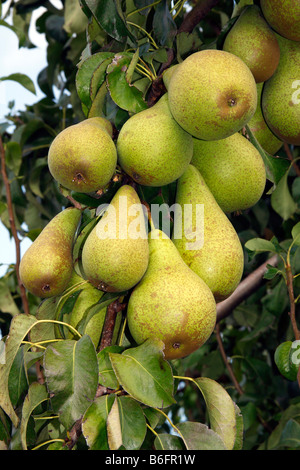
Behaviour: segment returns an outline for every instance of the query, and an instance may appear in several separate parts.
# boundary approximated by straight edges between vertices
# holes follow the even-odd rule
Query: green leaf
[[[82,431],[90,450],[109,450],[107,432],[107,427],[106,425],[108,416],[115,400],[115,395],[107,395],[105,396],[97,397],[89,407],[85,413],[82,420]]]
[[[272,253],[278,253],[278,248],[271,241],[260,238],[254,238],[252,239],[247,241],[244,246],[249,253],[250,251],[250,259],[254,256],[259,253],[271,252]],[[251,252],[253,252],[252,256]]]
[[[207,408],[211,429],[218,434],[224,443],[227,449],[231,450],[234,445],[236,437],[236,413],[233,401],[227,391],[217,382],[211,379],[203,377],[200,377],[194,380],[194,381],[200,390],[204,398]]]
[[[26,391],[28,387],[27,372],[25,365],[24,357],[26,350],[29,346],[21,346],[18,350],[13,362],[10,372],[8,385],[9,389],[9,393],[11,401],[14,407],[16,407],[20,399]]]
[[[22,342],[27,335],[34,323],[36,323],[36,318],[31,315],[19,314],[14,317],[11,323],[8,337],[5,343],[4,356],[5,359],[4,364],[0,362],[0,381],[1,385],[0,392],[0,406],[11,419],[16,428],[18,425],[19,419],[14,410],[9,396],[8,381],[11,368],[15,357]]]
[[[194,422],[185,421],[176,425],[183,437],[186,444],[187,450],[227,450],[226,446],[221,438],[217,433],[210,429],[205,425],[200,423]]]
[[[172,34],[174,37],[177,30],[176,24],[173,19],[171,15],[169,10],[169,6],[167,0],[163,0],[156,6],[155,13],[153,19],[153,28],[155,36],[158,40],[161,45],[171,45],[172,41]]]
[[[185,446],[181,438],[177,436],[169,434],[158,434],[155,439],[154,442],[154,446],[156,450],[185,450]]]
[[[22,161],[22,153],[21,146],[16,142],[11,141],[6,144],[6,146],[5,159],[7,167],[11,170],[12,170],[16,177],[17,176],[18,176],[20,168]]]
[[[163,359],[163,343],[158,340],[156,341],[148,340],[138,347],[125,350],[122,354],[110,353],[109,356],[118,381],[127,392],[135,399],[151,407],[164,408],[176,402],[173,396],[173,389],[174,385],[172,371],[168,362]]]
[[[78,66],[78,70],[76,74],[76,85],[77,93],[82,103],[88,108],[90,108],[92,101],[96,95],[97,91],[102,84],[105,78],[105,74],[106,68],[114,56],[114,54],[109,52],[98,52],[89,57],[85,60],[81,61]]]
[[[83,5],[89,9],[97,22],[104,31],[112,37],[118,41],[122,42],[127,36],[131,38],[132,41],[135,41],[135,39],[127,28],[125,20],[123,17],[122,11],[118,8],[116,0],[82,0]]]
[[[129,396],[121,396],[117,397],[117,401],[122,439],[122,445],[128,450],[136,450],[140,448],[145,438],[147,429],[145,417],[142,410],[140,404]]]
[[[276,348],[274,356],[274,360],[277,366],[280,373],[286,378],[291,381],[297,381],[297,374],[299,366],[290,361],[290,357],[291,359],[290,353],[292,346],[292,341],[287,341],[282,343]]]
[[[27,445],[26,438],[28,421],[32,413],[37,406],[44,402],[48,400],[48,393],[45,385],[37,383],[38,382],[33,382],[30,386],[27,394],[24,401],[22,408],[21,428],[20,430],[22,446],[24,450],[27,450]]]
[[[300,424],[294,419],[290,419],[286,424],[281,434],[278,446],[279,448],[286,447],[294,449],[299,449],[300,447]]]
[[[278,274],[282,274],[282,272],[277,268],[268,264],[266,268],[268,268],[267,269],[263,277],[264,277],[264,279],[270,280],[274,278]]]
[[[99,374],[99,382],[100,384],[109,388],[114,389],[118,388],[119,384],[111,364],[109,353],[121,353],[125,349],[119,346],[115,345],[116,346],[110,346],[105,348],[98,353],[97,358],[98,356]]]
[[[300,222],[298,222],[292,229],[291,233],[292,233],[293,242],[297,245],[300,245]]]
[[[51,402],[54,412],[59,413],[61,422],[68,430],[86,410],[95,396],[98,382],[98,368],[96,352],[93,344],[89,336],[85,335],[78,341],[70,340],[66,340],[49,345],[46,350],[44,356],[44,372],[49,392],[52,395]]]
[[[107,67],[107,86],[112,99],[119,107],[133,113],[137,113],[147,108],[147,105],[143,98],[142,92],[132,84],[128,83],[127,78],[127,72],[133,59],[134,62],[136,58],[131,55],[133,54],[120,53],[115,55],[113,62]]]
[[[284,220],[288,220],[296,211],[298,207],[297,204],[292,197],[290,191],[288,181],[288,170],[282,178],[281,178],[271,196],[271,204],[274,211],[278,213]]]
[[[55,333],[54,324],[50,322],[41,322],[32,328],[31,333],[31,341],[36,342],[48,340],[55,339]],[[57,305],[59,298],[57,297],[51,297],[53,298],[44,299],[38,307],[36,314],[36,320],[55,320]]]
[[[20,313],[18,308],[13,298],[8,285],[7,284],[4,278],[0,279],[0,311],[8,313],[14,316]]]
[[[244,420],[241,411],[237,405],[233,401],[236,415],[236,436],[234,445],[233,450],[242,450],[243,445],[244,429]]]
[[[14,81],[18,83],[28,90],[29,91],[34,94],[36,94],[35,86],[31,78],[24,74],[20,73],[14,73],[8,76],[0,77],[0,82],[9,80],[10,81]]]
[[[267,178],[276,185],[277,185],[286,172],[290,165],[289,160],[268,154],[261,146],[253,134],[248,125],[246,125],[246,131],[249,137],[250,141],[259,152],[261,155],[264,161],[266,169]]]

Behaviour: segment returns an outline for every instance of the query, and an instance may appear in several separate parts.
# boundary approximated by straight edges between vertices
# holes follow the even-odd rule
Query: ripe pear
[[[68,127],[59,133],[52,142],[48,154],[48,164],[50,172],[55,180],[65,188],[79,192],[87,193],[96,191],[106,186],[111,179],[115,171],[117,162],[117,155],[116,148],[111,136],[111,131],[108,124],[96,117],[88,119],[77,124]]]
[[[163,80],[163,82],[167,90],[169,86],[170,80],[172,76],[176,71],[178,68],[180,64],[175,64],[164,71],[162,76]]]
[[[283,142],[276,137],[270,129],[267,124],[265,120],[262,112],[261,101],[262,92],[264,84],[260,83],[257,84],[258,102],[257,108],[254,115],[250,121],[248,122],[248,126],[255,137],[263,149],[271,155],[275,155],[279,151],[283,145]]]
[[[214,298],[210,290],[200,277],[195,274],[183,261],[175,246],[167,235],[159,230],[152,230],[149,235],[149,245],[150,251],[149,266],[141,282],[134,288],[129,300],[127,312],[128,327],[133,338],[139,344],[150,338],[160,338],[165,344],[164,354],[166,359],[174,359],[184,357],[196,350],[207,341],[213,330],[216,320],[216,306]]]
[[[223,211],[228,213],[247,209],[255,205],[260,199],[264,191],[266,183],[266,172],[264,162],[259,152],[249,140],[239,133],[236,133],[231,136],[218,141],[205,141],[194,138],[194,151],[192,164],[198,169],[218,204]]]
[[[82,264],[85,277],[96,287],[104,291],[117,292],[126,291],[138,283],[144,274],[148,265],[149,251],[144,212],[143,207],[135,190],[130,185],[124,185],[116,193],[103,216],[87,237],[83,247],[82,256]]]
[[[169,109],[167,94],[164,94],[155,105],[134,115],[127,120],[120,131],[117,142],[118,159],[120,164],[124,171],[132,177],[137,183],[147,186],[163,186],[173,182],[181,176],[190,162],[192,157],[193,147],[192,137],[181,128],[173,118]]]
[[[273,133],[281,140],[289,144],[300,145],[300,77],[299,73],[300,67],[300,43],[286,39],[277,35],[281,51],[281,56],[278,68],[273,76],[265,83],[262,94],[262,109],[265,120]]]
[[[190,165],[178,182],[175,207],[173,241],[186,264],[208,285],[217,301],[223,300],[231,295],[241,280],[244,267],[244,256],[242,247],[236,231],[225,214],[220,208],[205,182],[202,176],[195,166]]]
[[[171,78],[168,87],[168,96],[171,113],[180,126],[194,137],[204,140],[217,140],[228,137],[243,128],[254,114],[257,104],[257,93],[255,80],[249,68],[239,57],[226,51],[214,50],[203,50],[192,54],[183,61]]]
[[[81,216],[81,211],[75,208],[67,208],[55,216],[46,226],[25,253],[21,260],[19,271],[21,280],[27,290],[37,296],[42,298],[51,297],[61,294],[65,289],[72,275],[73,267],[72,251],[74,239]]]
[[[282,36],[290,40],[296,41],[300,41],[300,4],[299,0],[261,0],[260,5],[265,18],[269,25],[278,33]]]
[[[264,19],[260,9],[256,4],[245,8],[227,35],[223,46],[223,50],[234,54],[242,59],[252,72],[255,79],[256,83],[264,82],[273,75],[279,63],[280,55],[280,49],[275,34]]]
[[[91,125],[93,125],[92,124],[100,127],[107,131],[110,136],[112,137],[113,135],[113,127],[111,122],[107,119],[103,117],[97,116],[86,119],[80,123],[83,125],[86,124]]]

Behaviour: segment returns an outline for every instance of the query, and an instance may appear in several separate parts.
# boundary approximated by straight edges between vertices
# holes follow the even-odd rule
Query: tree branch
[[[267,269],[267,265],[276,266],[278,261],[277,254],[264,263],[258,268],[246,277],[239,285],[230,297],[221,302],[217,303],[217,322],[218,322],[230,315],[235,308],[252,294],[262,285],[264,281],[263,277]]]
[[[107,310],[104,324],[103,329],[103,331],[100,343],[99,350],[100,351],[106,347],[110,346],[112,341],[117,313],[125,309],[126,305],[119,302],[118,298],[117,300],[111,303],[107,308]]]
[[[220,332],[220,326],[219,322],[216,326],[216,332],[215,330],[217,340],[221,355],[228,371],[234,385],[239,394],[242,395],[244,393],[236,378],[230,365],[228,361],[226,353],[223,344]]]
[[[179,28],[178,33],[183,32],[191,33],[197,25],[209,12],[212,8],[218,4],[219,0],[199,0],[195,6],[186,16]]]
[[[15,242],[16,256],[16,260],[15,269],[19,287],[23,307],[25,314],[29,315],[29,310],[28,301],[25,288],[21,281],[19,273],[19,269],[21,257],[20,252],[20,240],[18,237],[18,235],[15,222],[13,206],[11,194],[10,185],[7,174],[6,170],[5,151],[2,139],[0,135],[0,150],[1,168],[1,172],[5,187],[9,218],[10,226],[13,237]]]

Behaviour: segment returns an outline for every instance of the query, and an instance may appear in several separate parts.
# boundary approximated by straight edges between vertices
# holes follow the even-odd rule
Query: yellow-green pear
[[[73,264],[72,251],[74,239],[81,216],[81,210],[74,208],[67,208],[55,216],[46,226],[25,253],[21,260],[19,271],[21,280],[26,289],[33,294],[41,298],[52,297],[61,294],[65,289],[72,275],[73,269]]]
[[[111,132],[107,123],[101,122],[98,117],[88,119],[77,124],[68,127],[59,133],[52,142],[49,149],[48,158],[48,164],[50,172],[55,180],[65,188],[79,192],[87,193],[96,191],[106,186],[111,179],[115,171],[117,162],[117,155],[116,148],[111,136]]]
[[[250,121],[248,122],[248,126],[255,137],[263,149],[271,155],[275,155],[279,151],[283,145],[283,142],[279,139],[275,135],[271,130],[267,124],[264,117],[262,112],[261,101],[262,92],[264,83],[258,83],[257,85],[258,101],[257,108],[254,115]]]
[[[107,131],[110,136],[112,137],[113,135],[113,127],[111,122],[107,119],[103,117],[99,116],[94,116],[96,117],[92,117],[88,118],[80,123],[82,125],[86,124],[90,125],[92,124],[100,127]]]
[[[275,34],[264,19],[260,9],[257,5],[252,5],[245,8],[241,13],[239,17],[227,35],[223,46],[223,50],[236,55],[242,59],[252,72],[257,83],[264,82],[273,75],[278,65],[280,56],[280,49]]]
[[[162,76],[163,80],[163,82],[167,90],[168,90],[169,84],[172,76],[176,71],[178,68],[180,64],[175,64],[164,71]]]
[[[89,234],[84,244],[82,254],[82,264],[85,275],[93,285],[102,290],[121,292],[131,288],[138,283],[144,274],[148,265],[149,251],[144,208],[134,188],[128,185],[124,185],[116,193],[101,219]]]
[[[166,359],[174,359],[184,357],[193,352],[206,342],[212,333],[216,320],[216,306],[214,298],[210,290],[201,278],[196,275],[184,262],[170,238],[160,230],[152,230],[149,235],[149,246],[150,250],[149,265],[146,273],[140,283],[136,286],[131,294],[128,305],[127,314],[128,326],[133,339],[139,344],[150,338],[158,338],[162,340],[165,346],[164,353]]]
[[[169,106],[173,116],[180,126],[194,137],[204,140],[218,140],[229,136],[242,129],[254,114],[257,104],[257,97],[256,82],[248,66],[237,56],[228,52],[212,49],[208,49],[193,53],[182,62],[176,71],[171,77],[168,87]]]
[[[260,0],[260,5],[265,18],[269,25],[278,33],[282,36],[288,39],[295,41],[300,41],[300,4],[299,0]]]
[[[193,147],[192,137],[179,126],[170,113],[167,94],[164,94],[155,105],[132,116],[125,122],[119,134],[117,142],[118,159],[119,163],[125,172],[141,185],[158,187],[170,184],[181,176],[190,162],[192,157]]]
[[[234,227],[219,206],[200,173],[195,166],[190,165],[178,182],[175,207],[173,241],[186,264],[209,286],[217,301],[223,300],[231,295],[241,280],[244,267],[244,258],[243,249]]]
[[[300,68],[300,42],[292,41],[276,35],[280,46],[281,54],[280,61],[277,69],[273,76],[264,84],[262,95],[262,108],[264,117],[272,132],[281,140],[289,144],[300,145],[300,76],[299,72]]]
[[[255,205],[260,199],[264,191],[266,183],[266,172],[264,162],[259,152],[249,140],[239,133],[236,133],[229,137],[218,141],[203,141],[198,139],[194,139],[194,151],[192,164],[198,169],[218,204],[223,211],[228,213],[247,209]]]

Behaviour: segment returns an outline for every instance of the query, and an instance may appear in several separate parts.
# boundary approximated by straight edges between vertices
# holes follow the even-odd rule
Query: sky
[[[35,31],[35,19],[43,13],[44,8],[40,7],[34,14],[29,32],[29,36],[32,43],[36,45],[35,49],[18,48],[18,39],[15,33],[6,27],[0,25],[0,43],[2,46],[0,49],[0,77],[8,76],[13,73],[23,73],[29,76],[34,82],[36,89],[36,95],[28,91],[16,82],[10,81],[6,81],[0,82],[0,123],[5,121],[4,117],[8,111],[8,102],[14,100],[15,102],[15,110],[21,110],[25,109],[25,104],[29,105],[34,103],[44,96],[37,84],[37,77],[39,72],[47,65],[46,54],[46,48],[47,42],[44,36]],[[0,220],[0,278],[7,271],[7,264],[15,263],[15,245],[13,239],[10,239],[8,231]],[[21,243],[21,254],[22,256],[31,243],[26,237]],[[52,0],[52,3],[59,6],[59,2]]]

